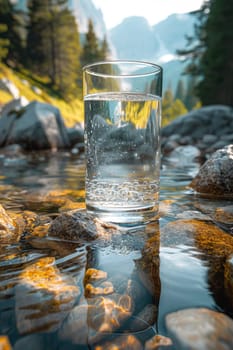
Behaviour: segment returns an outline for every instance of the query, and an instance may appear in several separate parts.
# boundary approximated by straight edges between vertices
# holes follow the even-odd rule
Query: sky
[[[168,17],[170,14],[177,13],[185,13],[194,10],[199,9],[204,0],[92,0],[96,7],[101,9],[103,14],[107,29],[110,29],[122,22],[123,19],[130,16],[143,16],[148,20],[149,24],[153,25]]]

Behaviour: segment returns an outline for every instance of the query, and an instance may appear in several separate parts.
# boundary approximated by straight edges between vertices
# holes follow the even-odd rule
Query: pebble
[[[203,308],[198,309],[191,309],[181,310],[167,315],[165,320],[168,333],[177,349],[182,350],[233,350],[233,320],[227,316],[219,312]]]

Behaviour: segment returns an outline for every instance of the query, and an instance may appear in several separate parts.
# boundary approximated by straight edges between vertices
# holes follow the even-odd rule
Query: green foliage
[[[106,36],[104,36],[104,38],[100,45],[99,52],[99,60],[102,61],[106,60],[109,54],[109,48]]]
[[[179,116],[187,113],[187,109],[183,103],[180,99],[174,99],[171,89],[167,89],[169,90],[165,91],[164,96],[162,102],[162,126],[164,126],[168,124],[178,117]]]
[[[205,41],[206,49],[201,60],[201,69],[204,77],[199,84],[198,89],[198,93],[204,105],[213,104],[224,104],[233,106],[233,28],[233,2],[228,0],[212,0],[210,3],[210,11],[205,26],[206,34]]]
[[[188,110],[192,110],[197,104],[199,100],[196,96],[196,87],[197,83],[195,77],[190,76],[188,81],[187,92],[184,101],[184,103]]]
[[[45,80],[33,75],[30,71],[25,70],[17,71],[11,69],[5,65],[0,63],[0,79],[4,77],[8,79],[19,89],[20,95],[26,97],[27,101],[32,101],[36,100],[42,102],[51,104],[59,109],[64,119],[65,124],[69,127],[73,126],[77,123],[83,121],[84,117],[83,104],[81,100],[77,98],[72,99],[72,101],[67,102],[60,98],[55,94],[53,89],[48,87]],[[0,106],[11,101],[12,97],[11,95],[0,89]],[[38,87],[41,93],[37,93],[33,87]]]
[[[83,50],[81,58],[82,66],[93,63],[97,61],[98,61],[99,53],[99,46],[97,37],[94,31],[94,28],[92,20],[89,20],[88,25],[88,31],[85,37],[85,41],[84,43]]]
[[[177,86],[176,92],[175,95],[175,99],[180,99],[178,100],[184,101],[186,93],[186,90],[185,89],[183,80],[179,80]]]
[[[19,11],[16,11],[14,7],[9,0],[0,0],[0,27],[1,25],[0,33],[0,48],[1,54],[0,52],[1,59],[5,62],[14,66],[18,66],[22,63],[23,59],[23,47],[22,28],[23,24],[22,15]]]
[[[4,24],[0,24],[0,62],[4,60],[7,56],[8,55],[9,41],[8,39],[4,38],[4,35],[7,31],[7,26]]]
[[[200,10],[192,12],[197,18],[198,22],[195,28],[195,34],[193,38],[188,38],[188,48],[178,52],[185,57],[188,61],[186,72],[198,78],[196,81],[196,93],[203,105],[214,104],[224,104],[233,106],[233,68],[232,64],[233,58],[233,2],[228,0],[206,0]]]
[[[28,63],[33,72],[40,75],[49,76],[51,85],[55,87],[62,97],[68,100],[80,93],[77,82],[81,79],[81,69],[79,61],[81,48],[79,38],[78,28],[74,17],[68,9],[66,5],[67,1],[39,0],[31,0],[29,3],[29,20],[27,40]]]
[[[81,56],[81,60],[82,66],[100,61],[105,61],[108,56],[109,52],[109,49],[106,37],[105,36],[103,40],[99,45],[99,42],[94,30],[94,28],[92,20],[89,20],[88,25],[88,31],[85,37],[85,43],[84,41],[83,51]]]

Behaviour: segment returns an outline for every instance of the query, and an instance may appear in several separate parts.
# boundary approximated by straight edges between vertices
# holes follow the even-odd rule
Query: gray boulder
[[[66,127],[65,126],[61,115],[58,109],[51,105],[35,101],[29,104],[24,108],[15,113],[4,114],[0,120],[0,147],[2,147],[11,144],[20,144],[24,149],[28,150],[51,149],[55,150],[69,147],[70,145]]]
[[[213,106],[208,106],[192,111],[185,115],[179,117],[171,123],[163,128],[162,129],[162,150],[164,154],[168,153],[178,146],[181,145],[193,145],[197,147],[205,153],[210,154],[219,149],[233,142],[233,108],[228,106],[220,105],[211,105]]]

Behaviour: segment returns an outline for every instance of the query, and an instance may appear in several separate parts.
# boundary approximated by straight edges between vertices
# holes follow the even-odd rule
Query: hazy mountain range
[[[151,61],[160,64],[164,69],[164,89],[170,87],[175,90],[179,79],[181,78],[185,81],[186,77],[181,76],[185,66],[176,55],[176,50],[185,48],[186,44],[186,36],[192,35],[194,30],[194,16],[187,14],[173,14],[166,19],[152,26],[147,22],[146,18],[133,16],[126,18],[118,25],[109,31],[107,31],[104,21],[103,15],[101,10],[96,8],[92,0],[68,0],[69,6],[76,18],[81,35],[87,31],[88,20],[91,18],[94,24],[96,33],[101,40],[106,35],[111,48],[111,54],[112,58],[125,59],[131,59]],[[18,7],[25,8],[27,0],[18,0]]]

